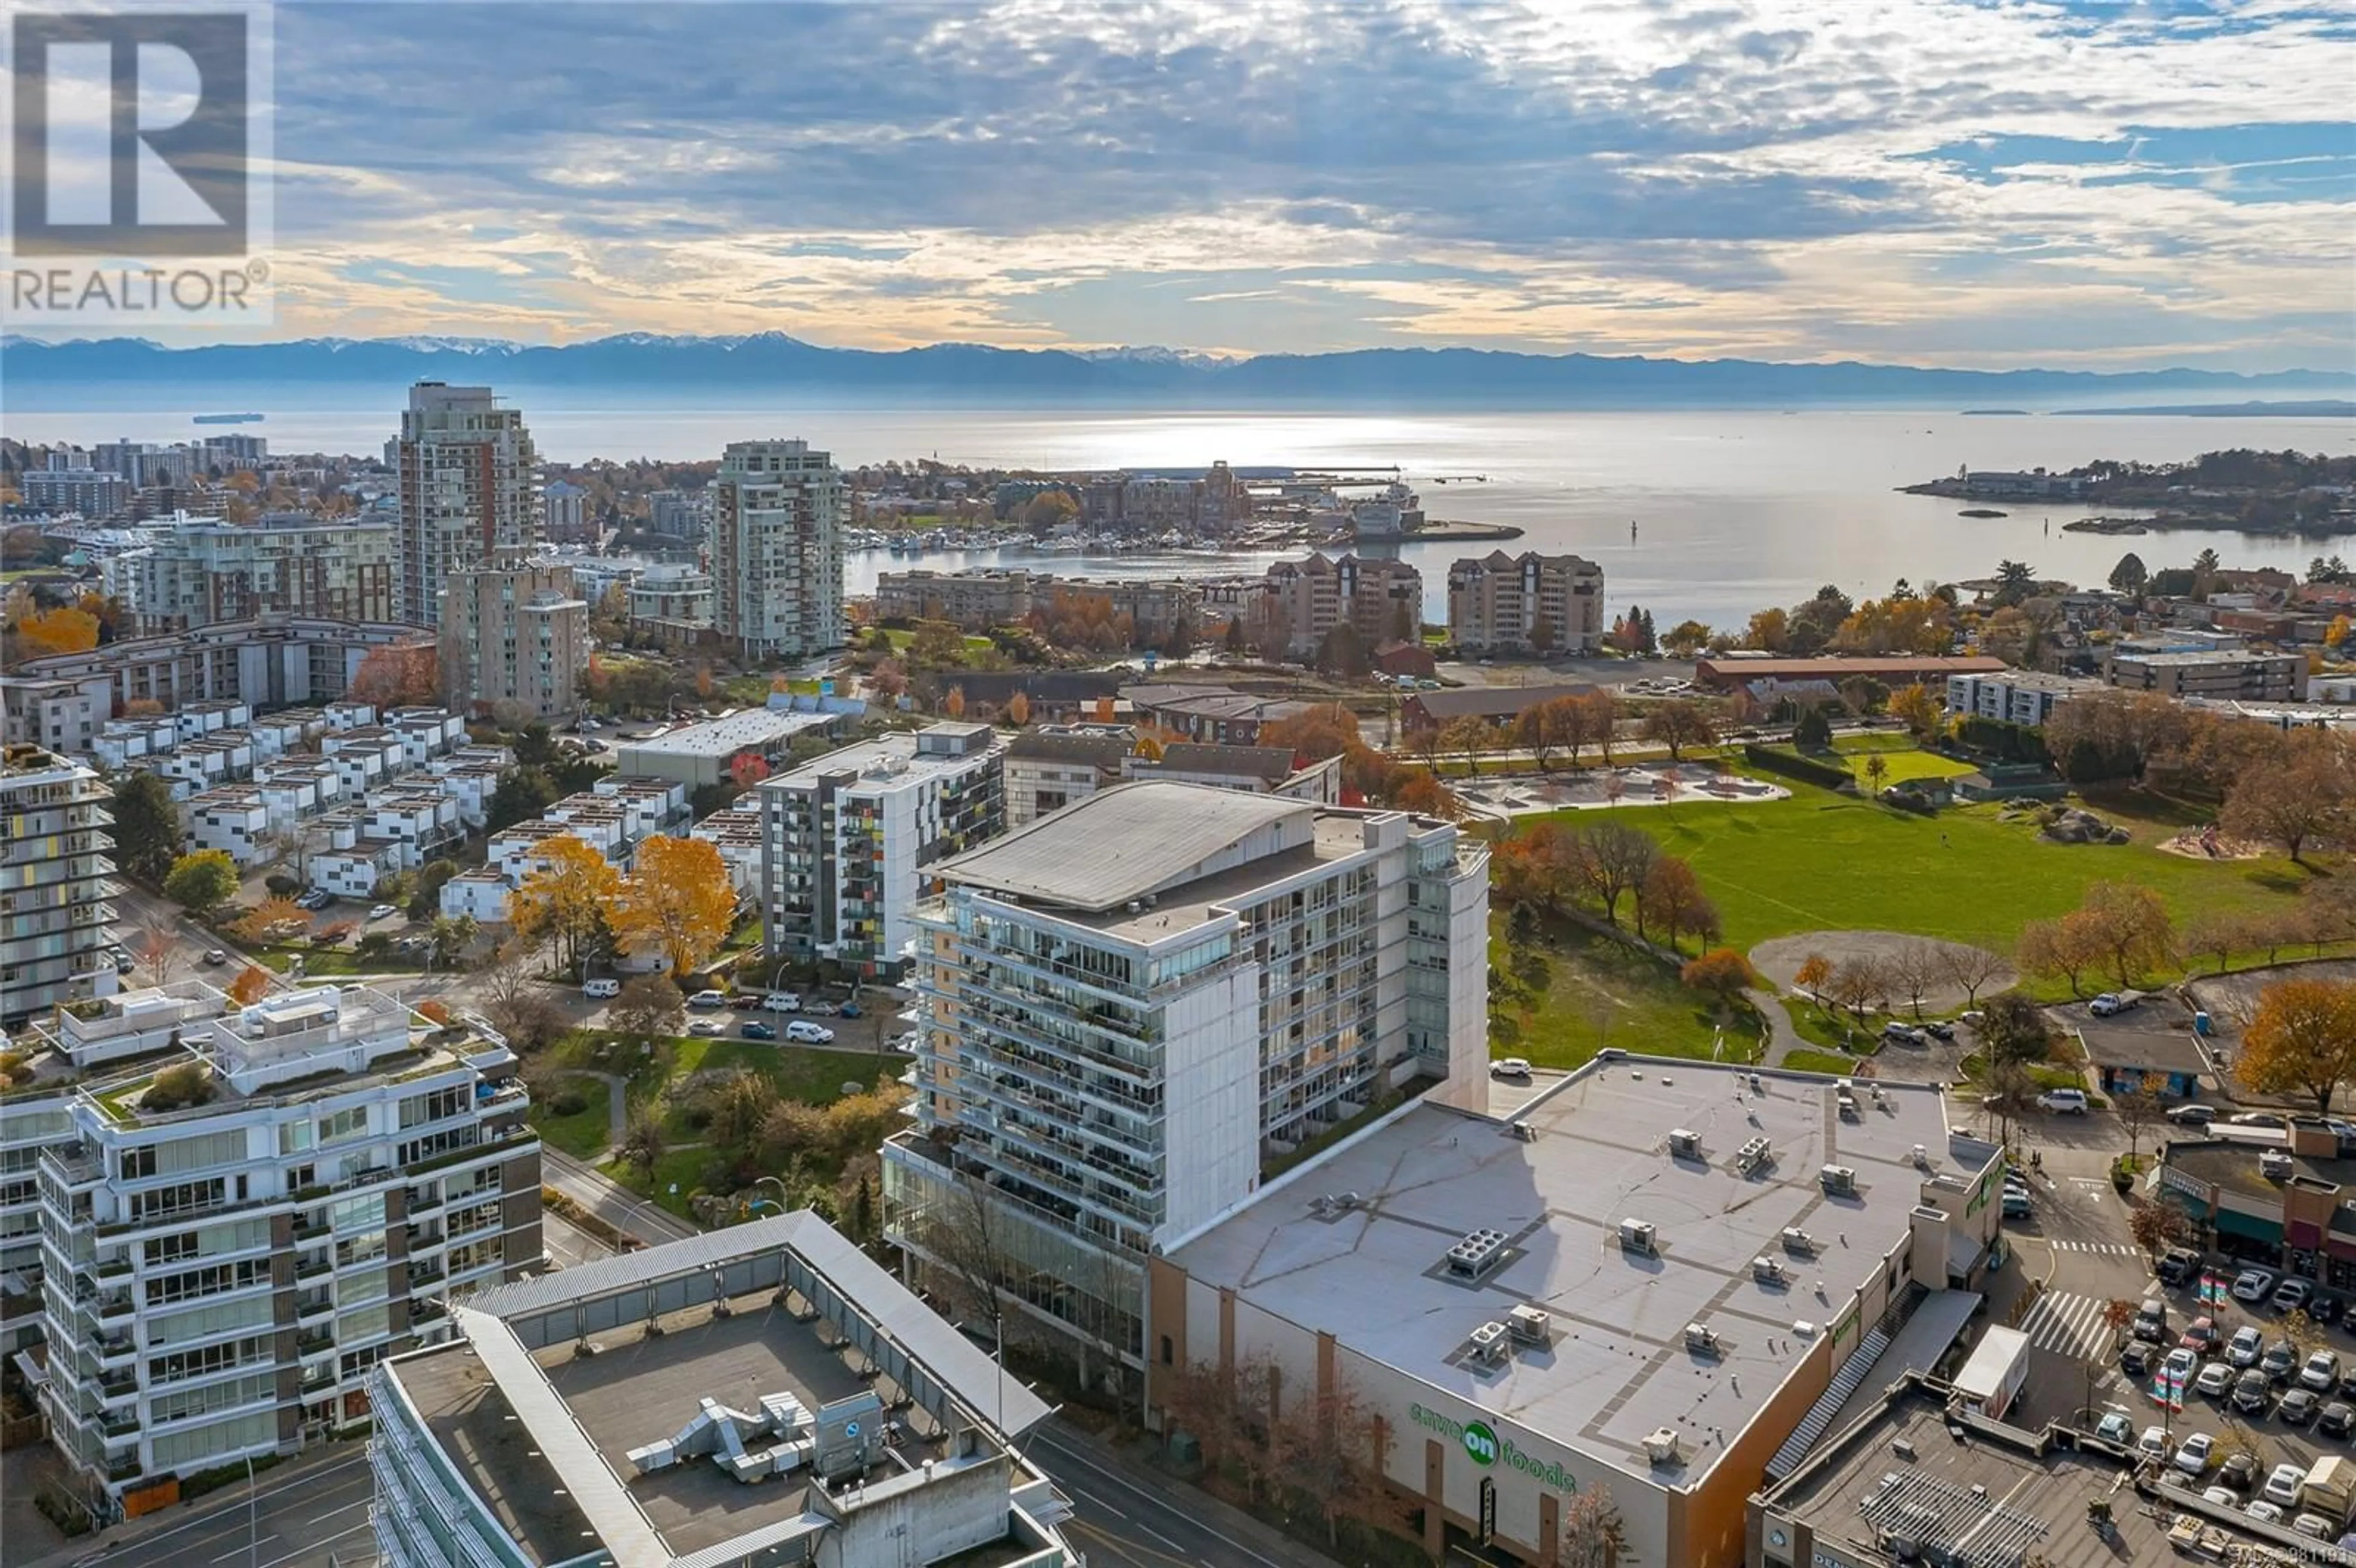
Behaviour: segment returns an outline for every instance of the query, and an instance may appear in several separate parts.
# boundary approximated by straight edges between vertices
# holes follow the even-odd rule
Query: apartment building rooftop
[[[726,758],[747,748],[766,745],[830,723],[836,715],[760,708],[616,744],[624,757],[657,752],[707,758]]]
[[[758,788],[771,789],[782,784],[807,784],[820,777],[851,772],[879,782],[918,779],[929,772],[962,770],[986,752],[993,730],[989,726],[942,724],[930,725],[922,731],[890,732],[838,748],[766,779]]]
[[[1994,1147],[1949,1133],[1939,1091],[1913,1084],[1858,1085],[1856,1114],[1838,1113],[1834,1079],[1609,1052],[1518,1110],[1510,1124],[1421,1103],[1263,1190],[1246,1207],[1168,1249],[1187,1277],[1488,1411],[1670,1489],[1697,1488],[1903,1241],[1933,1183],[1967,1192],[1996,1159]],[[1474,1334],[1520,1305],[1547,1314],[1550,1343],[1490,1364],[1472,1349]],[[1469,1277],[1451,1262],[1457,1247],[1483,1244],[1486,1258]],[[1647,1441],[1665,1429],[1677,1440],[1674,1462],[1654,1462]],[[1622,1245],[1624,1221],[1650,1226],[1644,1249]],[[1918,1265],[1917,1273],[1940,1279],[1962,1257]],[[1790,1232],[1804,1231],[1815,1244],[1794,1251]],[[1697,1344],[1688,1324],[1716,1338]]]
[[[1317,809],[1309,803],[1177,784],[1141,782],[1112,786],[940,866],[937,873],[951,881],[1084,912],[1104,913],[1195,877],[1208,861],[1237,849],[1250,834],[1289,818],[1312,816]]]
[[[816,1216],[804,1211],[462,1296],[452,1309],[460,1339],[385,1362],[382,1378],[428,1435],[474,1500],[538,1565],[569,1562],[594,1552],[616,1567],[802,1561],[812,1541],[851,1527],[862,1509],[903,1508],[976,1466],[1008,1462],[1020,1477],[1028,1468],[1001,1447],[991,1429],[1020,1434],[1046,1417],[1048,1407]],[[757,1416],[784,1395],[798,1403],[816,1439],[791,1472],[737,1478],[716,1454],[688,1452],[661,1463],[648,1454],[719,1408]],[[1016,1563],[1023,1552],[984,1552],[958,1563]],[[737,1451],[764,1451],[777,1436],[747,1435]]]

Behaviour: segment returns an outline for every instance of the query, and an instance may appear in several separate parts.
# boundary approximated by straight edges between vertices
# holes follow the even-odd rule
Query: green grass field
[[[1494,1054],[1522,1056],[1541,1066],[1573,1069],[1588,1061],[1605,1044],[1652,1053],[1708,1058],[1717,1028],[1716,1003],[1684,987],[1667,965],[1570,922],[1547,923],[1538,944],[1508,954],[1501,915],[1493,922],[1492,963],[1503,978],[1492,990],[1491,1035]],[[1748,1054],[1758,1040],[1757,1022],[1742,1015],[1726,1028],[1729,1052]]]
[[[610,1127],[611,1089],[603,1080],[576,1076],[573,1086],[585,1097],[583,1110],[570,1115],[558,1115],[544,1103],[535,1103],[531,1109],[530,1123],[546,1143],[577,1158],[586,1158],[606,1147]]]
[[[1963,806],[1922,816],[1787,780],[1788,800],[1751,805],[1697,801],[1624,811],[1622,817],[1689,860],[1719,910],[1729,942],[1743,949],[1769,937],[1821,930],[1893,930],[2008,947],[2028,921],[2059,915],[2078,905],[2088,884],[2107,879],[2146,884],[2162,893],[2179,923],[2218,909],[2261,909],[2293,899],[2308,875],[2278,857],[2243,862],[2208,862],[2166,854],[2153,847],[2174,832],[2173,823],[2118,817],[2136,803],[2114,800],[2097,806],[2133,832],[2136,842],[2121,846],[2066,846],[2040,840],[2033,816],[2004,822],[1994,805]],[[1590,820],[1592,813],[1562,813],[1569,821]]]

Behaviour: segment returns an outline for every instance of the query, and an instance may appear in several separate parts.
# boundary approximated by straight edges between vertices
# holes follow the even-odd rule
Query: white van
[[[621,988],[620,980],[610,977],[600,977],[588,980],[582,987],[583,996],[591,999],[609,999],[618,996]]]
[[[2051,1113],[2085,1115],[2090,1109],[2088,1098],[2083,1090],[2059,1087],[2039,1094],[2038,1103],[2041,1108]]]

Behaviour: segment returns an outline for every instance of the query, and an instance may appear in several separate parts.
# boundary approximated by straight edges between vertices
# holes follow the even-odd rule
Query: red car
[[[2179,1341],[2179,1348],[2190,1349],[2202,1356],[2215,1355],[2220,1347],[2221,1336],[2212,1317],[2203,1316],[2193,1320],[2186,1328]]]

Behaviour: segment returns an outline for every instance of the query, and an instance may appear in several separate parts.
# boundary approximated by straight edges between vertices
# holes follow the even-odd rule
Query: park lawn
[[[1848,1075],[1854,1073],[1858,1066],[1857,1059],[1836,1052],[1804,1049],[1794,1049],[1787,1053],[1783,1065],[1793,1070],[1837,1075]]]
[[[558,1115],[545,1103],[534,1102],[530,1120],[545,1142],[573,1157],[585,1159],[604,1150],[609,1142],[611,1088],[604,1080],[576,1074],[572,1083],[585,1098],[584,1109],[571,1115]]]
[[[2213,862],[2165,854],[2153,847],[2172,829],[2128,820],[2136,842],[2124,846],[2058,845],[2039,839],[2033,813],[2005,822],[1995,805],[1954,806],[1927,817],[1784,778],[1791,798],[1752,805],[1689,800],[1670,807],[1625,808],[1618,815],[1690,862],[1719,909],[1729,943],[1744,949],[1771,937],[1823,930],[1888,930],[1976,942],[2008,950],[2027,922],[2062,915],[2080,903],[2089,884],[2109,879],[2152,886],[2166,900],[2179,925],[2213,910],[2274,908],[2294,898],[2307,876],[2277,856],[2241,862]],[[1564,820],[1587,821],[1592,814],[1565,812]]]
[[[699,1145],[694,1147],[669,1147],[655,1162],[650,1174],[642,1176],[637,1167],[616,1158],[603,1162],[598,1168],[620,1185],[684,1219],[693,1219],[689,1201],[715,1156],[712,1149]]]
[[[1571,922],[1546,921],[1537,944],[1508,953],[1503,914],[1492,919],[1491,963],[1506,979],[1491,989],[1492,1054],[1522,1056],[1538,1066],[1569,1069],[1586,1063],[1604,1044],[1649,1054],[1709,1058],[1717,1028],[1716,1002],[1683,986],[1668,965]],[[1748,1058],[1757,1040],[1757,1023],[1742,1016],[1726,1029],[1729,1051]]]
[[[1914,779],[1935,779],[1954,778],[1975,771],[1970,764],[1933,752],[1915,750],[1879,752],[1885,766],[1884,784],[1893,784]],[[1851,765],[1851,771],[1862,784],[1866,782],[1865,765],[1861,758]]]

